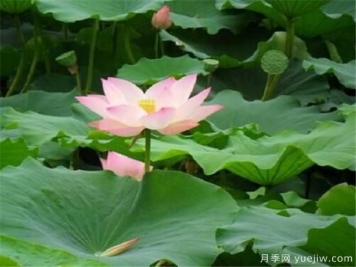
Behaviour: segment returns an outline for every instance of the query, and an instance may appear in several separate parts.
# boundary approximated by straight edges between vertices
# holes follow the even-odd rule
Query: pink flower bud
[[[159,10],[159,11],[153,15],[152,20],[152,24],[156,29],[163,30],[169,28],[172,24],[172,22],[170,18],[170,8],[166,5]]]

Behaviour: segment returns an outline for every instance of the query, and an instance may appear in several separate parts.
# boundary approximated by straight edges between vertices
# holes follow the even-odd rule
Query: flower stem
[[[30,69],[28,74],[24,85],[21,91],[21,93],[25,93],[32,79],[35,72],[36,67],[37,65],[39,52],[39,48],[38,48],[37,44],[35,44],[35,51],[32,62],[31,63]],[[34,42],[36,43],[36,41]]]
[[[79,90],[83,96],[85,94],[86,93],[82,91],[81,80],[79,70],[78,70],[75,75],[76,76],[77,90]]]
[[[209,73],[207,77],[207,87],[210,87],[211,83],[212,73]]]
[[[93,74],[94,62],[94,55],[96,43],[97,36],[99,25],[99,19],[97,18],[95,18],[94,22],[92,40],[91,40],[89,56],[88,73],[85,90],[85,94],[89,94],[88,93],[92,85]]]
[[[286,30],[286,36],[285,47],[284,51],[286,56],[289,58],[291,58],[293,45],[294,37],[294,19],[287,19]]]
[[[10,96],[14,91],[21,77],[25,63],[25,56],[26,56],[25,52],[25,48],[26,44],[23,33],[21,29],[21,24],[20,19],[18,14],[15,14],[14,17],[15,25],[19,41],[22,47],[21,54],[20,62],[15,75],[14,79],[11,84],[7,93],[6,92],[6,97]]]
[[[63,35],[65,41],[68,41],[69,34],[68,25],[67,23],[63,23],[62,25],[62,29]]]
[[[151,130],[147,129],[145,129],[145,173],[149,172],[150,170],[150,160],[151,138]]]
[[[134,59],[133,53],[131,48],[130,37],[130,32],[126,29],[125,28],[124,35],[124,44],[125,50],[129,59],[131,64],[135,64],[136,62],[135,57]]]
[[[281,75],[272,75],[268,74],[268,76],[266,84],[264,91],[264,93],[261,99],[262,101],[266,101],[266,100],[270,99],[270,98],[273,94],[280,79]]]
[[[38,61],[39,54],[42,47],[42,41],[43,41],[40,35],[40,29],[38,20],[35,13],[33,13],[34,23],[33,38],[34,36],[34,47],[35,51],[34,54],[30,68],[29,72],[26,79],[25,83],[21,91],[21,93],[22,93],[26,92],[27,88],[29,85],[32,79],[35,72]],[[40,41],[40,45],[39,43]]]
[[[164,43],[162,39],[163,38],[159,38],[160,40],[161,54],[163,57],[165,54]]]
[[[159,56],[159,47],[160,39],[159,32],[157,32],[155,39],[155,47],[154,45],[155,58],[158,58]]]

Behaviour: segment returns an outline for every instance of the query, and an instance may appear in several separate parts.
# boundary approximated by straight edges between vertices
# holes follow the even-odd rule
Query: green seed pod
[[[67,67],[71,67],[77,64],[77,59],[75,51],[72,50],[72,51],[67,52],[57,57],[56,60],[60,65]]]
[[[271,75],[278,75],[284,72],[288,66],[289,62],[289,61],[286,55],[282,52],[278,50],[268,50],[263,56],[261,60],[261,66],[264,71],[265,72]]]
[[[4,11],[8,13],[14,14],[18,14],[23,12],[30,8],[33,3],[33,0],[1,0],[0,3],[0,10]]]
[[[214,59],[205,59],[203,60],[204,64],[204,70],[210,73],[214,71],[218,68],[219,64],[219,61]]]

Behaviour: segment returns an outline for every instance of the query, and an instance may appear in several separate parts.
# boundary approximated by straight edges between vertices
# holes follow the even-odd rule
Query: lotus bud
[[[164,30],[169,28],[172,24],[172,22],[170,18],[170,8],[166,5],[159,10],[159,11],[153,15],[152,20],[152,24],[156,29],[160,30]]]

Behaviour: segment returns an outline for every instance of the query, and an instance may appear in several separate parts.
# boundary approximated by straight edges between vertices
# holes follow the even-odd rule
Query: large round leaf
[[[185,29],[188,28],[202,28],[206,29],[209,34],[216,34],[220,30],[225,28],[230,30],[236,33],[247,24],[250,19],[250,14],[246,13],[227,12],[227,11],[222,12],[216,9],[215,4],[215,0],[194,1],[178,0],[173,0],[169,5],[171,8],[171,15],[174,25],[179,26]]]
[[[110,172],[95,172],[73,171],[64,168],[48,169],[33,160],[29,160],[17,168],[5,168],[1,173],[1,205],[2,215],[0,221],[1,234],[5,236],[0,245],[2,254],[27,266],[43,265],[52,266],[77,264],[77,260],[87,261],[86,265],[98,266],[98,262],[105,266],[147,266],[161,259],[166,259],[180,266],[208,266],[220,252],[215,243],[215,231],[217,227],[230,223],[237,207],[233,199],[220,188],[189,175],[177,172],[155,171],[145,176],[142,183],[128,177],[118,177]],[[139,242],[124,253],[111,257],[101,257],[96,255],[111,247],[134,238],[139,238]],[[34,245],[42,252],[33,257]],[[21,255],[17,252],[21,247]],[[94,261],[90,265],[89,260]]]
[[[220,170],[225,169],[257,183],[265,185],[273,185],[281,183],[306,169],[314,163],[323,166],[331,166],[338,169],[344,169],[348,168],[352,170],[356,168],[355,164],[356,160],[354,152],[356,148],[355,131],[355,111],[346,118],[346,123],[331,122],[331,121],[317,123],[316,127],[310,133],[306,134],[297,133],[292,131],[285,131],[273,136],[263,136],[257,139],[252,138],[246,134],[247,128],[239,129],[229,134],[229,139],[226,146],[222,148],[215,148],[206,146],[199,144],[188,138],[180,138],[176,136],[167,136],[163,137],[159,140],[154,140],[152,147],[152,159],[157,161],[184,155],[191,155],[196,162],[203,168],[204,172],[208,175],[212,174]]]
[[[338,116],[334,113],[321,113],[317,107],[302,107],[296,99],[290,96],[280,96],[277,98],[264,102],[259,100],[253,101],[246,101],[239,92],[229,90],[225,90],[216,95],[216,97],[208,103],[220,104],[223,105],[224,109],[212,115],[208,120],[210,122],[220,129],[227,129],[233,127],[238,127],[252,123],[257,123],[262,131],[269,134],[275,134],[283,130],[289,129],[304,133],[308,132],[314,127],[315,121],[338,120]],[[292,86],[296,87],[297,83]]]
[[[295,32],[298,37],[310,37],[332,32],[343,29],[348,26],[353,26],[354,22],[350,16],[331,16],[322,12],[323,11],[313,8],[317,6],[324,0],[311,1],[285,0],[270,0],[272,1],[279,2],[283,1],[287,6],[291,8],[292,12],[288,13],[293,16],[300,15],[295,22]],[[224,9],[232,7],[239,9],[246,9],[261,13],[281,26],[286,27],[286,17],[280,12],[265,1],[261,0],[216,0],[218,9]],[[296,4],[299,10],[293,11],[293,4]],[[341,8],[338,2],[338,7],[337,9],[340,13]],[[348,13],[353,12],[350,9]],[[307,10],[303,10],[305,6]],[[318,24],[314,22],[318,20]]]
[[[1,130],[0,135],[3,139],[8,138],[12,140],[22,137],[27,145],[40,147],[42,152],[46,151],[50,148],[59,152],[52,143],[53,141],[70,148],[75,148],[80,146],[85,147],[91,147],[97,150],[104,151],[116,151],[132,157],[138,158],[128,151],[128,145],[123,138],[100,131],[94,130],[91,131],[84,121],[93,121],[98,119],[98,115],[94,114],[80,104],[77,104],[72,106],[76,116],[65,116],[61,117],[44,115],[30,111],[23,113],[18,112],[10,108],[5,108],[4,114],[2,118],[2,122],[5,128]],[[65,150],[63,155],[68,154]]]
[[[243,251],[250,242],[253,243],[252,249],[261,254],[268,254],[268,262],[273,265],[281,263],[281,255],[285,254],[289,254],[290,258],[289,262],[297,267],[298,259],[300,265],[300,257],[308,256],[311,254],[322,256],[342,256],[346,255],[350,256],[354,254],[355,242],[355,228],[354,217],[326,216],[305,213],[296,209],[274,210],[263,207],[245,207],[240,209],[233,224],[225,226],[217,231],[217,240],[224,250],[233,254]],[[276,254],[278,257],[276,261],[271,258],[271,254]],[[345,266],[351,266],[349,261]]]
[[[354,1],[352,0],[336,1],[334,0],[321,7],[321,9],[326,15],[331,17],[334,18],[338,18],[346,14],[352,17],[356,23],[356,7]]]
[[[149,1],[141,0],[99,0],[101,1],[93,0],[63,0],[59,1],[55,0],[36,0],[36,4],[40,12],[45,14],[52,13],[56,20],[67,22],[73,22],[91,18],[94,17],[98,17],[102,20],[107,21],[119,21],[128,19],[139,13],[145,13],[150,10],[156,10],[163,4],[164,0],[153,0]]]
[[[4,98],[0,98],[0,106],[5,107],[11,107],[19,111],[24,112],[30,110],[42,114],[46,115],[61,116],[68,116],[72,114],[71,108],[71,104],[76,103],[75,97],[80,93],[76,89],[66,93],[52,92],[53,93],[41,91],[32,90],[22,94],[19,94]]]
[[[266,0],[266,2],[270,3],[272,6],[274,8],[288,18],[295,18],[308,13],[317,9],[323,5],[328,2],[330,2],[330,0],[313,0],[309,1],[291,0]]]
[[[356,215],[356,209],[355,211],[356,201],[356,190],[355,186],[351,185],[347,185],[346,183],[342,183],[337,185],[333,187],[327,192],[318,200],[317,205],[319,209],[318,211],[322,214],[327,215],[341,214],[346,215]]]

